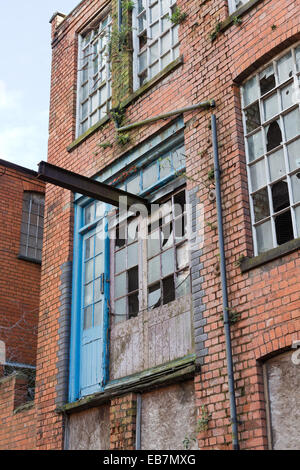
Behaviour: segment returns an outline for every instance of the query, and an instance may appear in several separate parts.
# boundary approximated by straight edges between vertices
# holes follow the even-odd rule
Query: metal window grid
[[[287,118],[292,112],[296,112],[299,119],[300,91],[299,87],[300,79],[300,44],[285,51],[261,68],[244,83],[241,95],[243,114],[243,122],[247,163],[247,169],[250,198],[250,208],[252,223],[254,250],[256,255],[263,251],[278,246],[276,233],[275,218],[286,212],[291,211],[291,215],[294,238],[300,237],[300,204],[299,197],[296,197],[296,184],[300,186],[300,179],[296,179],[300,166],[300,156],[296,167],[292,168],[289,160],[288,147],[294,142],[300,155],[300,131],[299,120],[297,132],[290,136],[290,129],[287,125]],[[280,181],[286,181],[287,185],[290,204],[277,212],[273,208],[272,188]],[[255,220],[255,209],[254,198],[266,188],[269,207],[269,215],[259,220]],[[277,122],[280,127],[282,140],[280,144],[269,150],[267,148],[268,139],[267,134],[270,125]],[[275,86],[264,94],[260,93],[260,79],[269,67],[273,67],[275,79]],[[272,159],[281,150],[283,154],[284,173],[274,178],[271,174],[271,166]],[[263,224],[271,229],[272,245],[259,247],[257,235],[257,227],[264,233]],[[278,64],[287,57],[291,54],[292,71],[285,80],[280,81]],[[260,155],[251,158],[250,149],[250,139],[261,134],[263,147]],[[259,113],[259,125],[254,129],[247,130],[247,116],[255,106]],[[252,80],[258,92],[258,96],[247,104],[245,100],[245,88]],[[277,110],[274,115],[268,116],[267,104],[275,97]],[[285,108],[283,91],[290,92],[292,97],[292,102]],[[260,179],[265,173],[265,183],[255,187],[255,182],[253,176],[256,173]],[[256,171],[255,166],[261,162],[261,171]],[[295,182],[292,186],[292,177]]]
[[[133,44],[134,48],[133,57],[133,69],[134,75],[133,80],[134,90],[136,90],[146,82],[152,78],[171,62],[179,56],[178,25],[173,25],[169,18],[171,17],[176,5],[176,0],[136,0],[133,12]]]

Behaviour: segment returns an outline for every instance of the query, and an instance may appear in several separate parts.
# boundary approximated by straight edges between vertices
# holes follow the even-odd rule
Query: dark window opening
[[[151,308],[156,308],[161,305],[161,290],[160,283],[156,283],[156,284],[148,288],[148,307]]]
[[[267,69],[266,69],[264,74],[260,79],[260,83],[261,95],[263,95],[268,92],[272,90],[276,85],[274,72],[273,71],[273,66],[271,74],[270,71]]]
[[[272,186],[272,194],[273,206],[274,212],[277,212],[287,207],[289,207],[290,203],[288,190],[288,186],[286,181],[280,181]]]
[[[170,276],[162,280],[163,288],[163,303],[164,305],[174,300],[175,300],[175,291],[174,280],[174,276]]]
[[[267,132],[267,151],[270,151],[282,144],[282,133],[279,125],[277,121],[273,121],[270,125]]]
[[[270,214],[268,197],[268,193],[267,188],[264,188],[253,195],[253,202],[254,208],[255,222],[257,222],[269,216]]]
[[[138,289],[138,283],[139,285],[138,278],[138,267],[131,268],[133,269],[128,270],[128,292],[132,292]]]
[[[139,304],[138,293],[134,293],[136,294],[129,295],[128,300],[128,312],[129,318],[132,318],[137,316],[139,311]]]
[[[249,133],[253,131],[258,128],[261,124],[259,105],[258,101],[249,107],[245,110],[246,124],[247,133]]]
[[[277,241],[278,245],[284,244],[285,243],[293,239],[293,237],[294,239],[292,222],[290,210],[286,212],[275,217],[275,224]]]

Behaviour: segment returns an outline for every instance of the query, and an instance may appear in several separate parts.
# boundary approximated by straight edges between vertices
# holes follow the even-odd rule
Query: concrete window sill
[[[257,5],[263,1],[264,0],[248,0],[250,1],[243,5],[235,11],[222,22],[220,27],[220,31],[223,32],[229,28],[229,27],[235,23],[235,19],[241,17],[248,12]]]
[[[252,258],[247,258],[243,259],[240,266],[242,273],[244,273],[252,269],[256,268],[281,257],[288,254],[292,253],[300,248],[300,238],[297,238],[277,247],[274,248],[266,252]]]

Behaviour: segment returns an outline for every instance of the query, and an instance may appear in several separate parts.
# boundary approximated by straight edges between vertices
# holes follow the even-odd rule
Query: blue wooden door
[[[104,276],[105,268],[105,234],[104,219],[98,223],[96,228],[83,236],[82,251],[82,273],[81,318],[80,371],[80,397],[99,391],[103,387],[105,368],[103,358],[105,354],[105,331],[104,324],[105,302],[105,280]]]

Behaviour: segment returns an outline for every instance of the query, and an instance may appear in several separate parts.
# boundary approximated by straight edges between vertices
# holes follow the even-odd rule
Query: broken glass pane
[[[269,216],[270,214],[269,206],[268,193],[267,188],[264,188],[253,195],[253,204],[254,210],[255,222],[257,222]]]
[[[292,171],[298,168],[300,168],[300,139],[297,139],[297,140],[293,142],[287,146],[288,152],[289,162],[291,172]]]
[[[120,297],[126,294],[127,289],[126,288],[126,273],[124,273],[120,275],[115,277],[115,297]]]
[[[288,211],[275,217],[275,222],[276,236],[278,245],[280,245],[289,241],[293,239],[294,238],[293,231],[291,215],[290,210],[288,210]]]
[[[291,177],[292,186],[293,196],[294,203],[300,201],[300,170],[299,172],[295,174],[292,176]]]
[[[186,295],[190,293],[190,276],[188,271],[187,270],[180,273],[176,276],[176,282],[175,286],[176,290],[176,298]]]
[[[273,122],[270,125],[265,128],[267,141],[267,151],[270,151],[275,148],[282,144],[282,134],[281,130],[280,121],[278,120]]]
[[[157,181],[158,177],[158,169],[156,161],[155,163],[146,168],[143,173],[143,189],[145,189],[151,186]]]
[[[264,120],[266,121],[270,119],[277,114],[278,114],[279,111],[278,106],[278,97],[276,92],[275,94],[274,94],[267,98],[263,101],[264,115]]]
[[[245,108],[246,128],[247,133],[249,133],[253,131],[258,128],[261,124],[259,105],[258,101],[246,109]]]
[[[139,50],[142,50],[143,48],[147,43],[147,32],[145,29],[145,31],[141,33],[138,37],[139,41]]]
[[[146,12],[144,13],[139,17],[138,22],[138,31],[141,32],[145,29],[147,24],[146,19]]]
[[[271,90],[276,86],[273,64],[272,64],[259,74],[260,85],[261,95],[265,94]]]
[[[131,244],[133,245],[128,246],[128,268],[138,265],[138,243]]]
[[[171,223],[162,227],[161,231],[162,237],[162,249],[164,250],[171,247],[173,243],[173,234],[172,225]]]
[[[139,302],[138,293],[134,293],[136,294],[130,294],[132,295],[128,296],[128,314],[129,318],[133,318],[137,316],[139,311]]]
[[[186,202],[185,191],[181,191],[183,192],[177,193],[174,197],[174,216],[176,217],[183,214],[185,211],[185,206]]]
[[[154,256],[159,253],[160,249],[160,230],[156,230],[149,235],[147,242],[148,259]]]
[[[272,232],[271,225],[271,221],[268,221],[256,227],[258,253],[264,252],[272,248],[273,247]]]
[[[247,106],[254,101],[258,99],[259,95],[259,92],[256,75],[253,78],[246,82],[243,88],[244,106]]]
[[[279,181],[279,182],[272,185],[272,190],[273,208],[274,212],[277,212],[289,206],[290,204],[288,189],[287,180],[282,180],[284,181]]]
[[[84,309],[84,330],[90,329],[93,325],[93,310],[92,306],[88,306],[90,307]]]
[[[115,272],[118,273],[125,270],[126,268],[126,248],[115,253]]]
[[[103,324],[103,307],[102,300],[94,305],[94,326],[99,326]]]
[[[148,293],[148,308],[155,308],[161,305],[161,292],[160,283],[157,283],[149,288]]]
[[[84,305],[88,305],[92,303],[93,299],[93,283],[89,283],[91,284],[86,285],[84,289]]]
[[[270,177],[271,181],[273,181],[285,175],[286,174],[283,149],[281,149],[269,155],[268,159],[269,163]]]
[[[266,185],[267,184],[265,168],[265,163],[264,159],[262,160],[261,160],[255,164],[250,166],[250,174],[251,178],[252,190],[253,192],[257,190],[259,188]]]
[[[116,248],[120,248],[124,246],[126,242],[126,228],[125,224],[121,224],[123,225],[118,225],[116,229]]]
[[[247,138],[248,144],[249,162],[253,161],[264,154],[264,151],[262,137],[262,131],[260,131]]]
[[[175,291],[174,280],[174,276],[171,276],[166,278],[162,280],[163,288],[163,303],[164,305],[174,300],[175,300]]]
[[[174,254],[173,249],[170,249],[162,254],[162,277],[168,276],[170,274],[174,272]]]
[[[156,281],[160,279],[160,257],[158,256],[148,261],[148,282],[149,284]]]
[[[284,110],[288,108],[293,105],[295,101],[293,95],[293,84],[289,84],[288,86],[284,87],[281,91],[281,95],[282,109]]]
[[[128,221],[128,243],[132,243],[133,241],[137,240],[138,236],[138,219],[136,218],[132,219]]]
[[[281,83],[292,77],[293,73],[293,64],[292,55],[290,51],[289,53],[284,56],[280,59],[278,60],[277,65],[279,81]]]
[[[89,283],[93,278],[93,268],[94,264],[93,260],[91,260],[86,263],[85,264],[85,283]]]
[[[284,116],[284,123],[286,138],[286,140],[289,140],[296,136],[300,133],[300,119],[299,108],[297,107],[296,109]]]
[[[187,243],[184,244],[179,246],[176,250],[177,269],[178,270],[179,270],[186,266],[188,263],[189,258],[188,255],[188,247]]]

